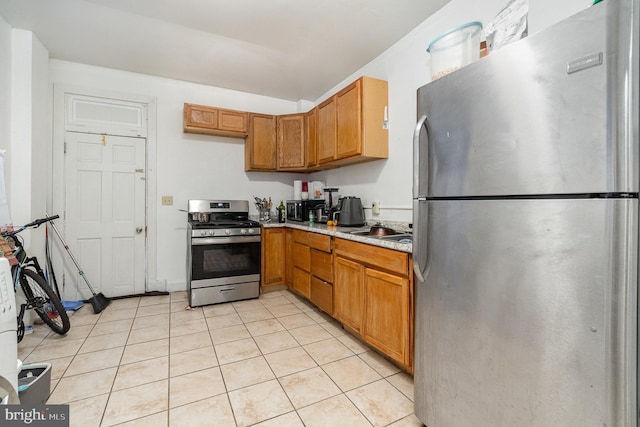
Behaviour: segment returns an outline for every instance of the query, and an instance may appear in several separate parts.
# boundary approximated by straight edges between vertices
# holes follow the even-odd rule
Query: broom
[[[109,298],[105,297],[102,293],[96,293],[86,277],[78,262],[72,253],[69,247],[64,240],[61,235],[54,223],[51,220],[50,223],[55,233],[60,240],[63,246],[69,255],[78,270],[79,275],[83,278],[86,284],[92,293],[93,297],[88,300],[91,304],[93,308],[95,314],[97,314],[104,310],[111,302]]]

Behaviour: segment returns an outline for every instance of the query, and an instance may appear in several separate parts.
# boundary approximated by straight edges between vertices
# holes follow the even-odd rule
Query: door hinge
[[[65,140],[64,145],[64,154],[68,153],[67,152],[67,144]]]

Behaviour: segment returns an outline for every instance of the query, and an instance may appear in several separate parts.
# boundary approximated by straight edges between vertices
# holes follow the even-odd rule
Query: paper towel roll
[[[300,180],[294,180],[293,191],[293,199],[296,200],[301,200],[302,185],[302,181]]]

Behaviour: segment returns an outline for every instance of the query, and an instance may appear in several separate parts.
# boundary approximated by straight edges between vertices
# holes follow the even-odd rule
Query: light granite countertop
[[[289,221],[285,223],[271,222],[261,222],[261,225],[266,228],[270,228],[285,227],[324,234],[340,238],[392,249],[408,253],[412,253],[412,243],[403,243],[391,240],[387,240],[372,236],[364,236],[352,234],[353,231],[361,231],[368,230],[372,224],[361,227],[328,226],[320,223],[298,222]],[[384,222],[385,226],[393,228],[399,232],[410,232],[407,223],[400,223]]]

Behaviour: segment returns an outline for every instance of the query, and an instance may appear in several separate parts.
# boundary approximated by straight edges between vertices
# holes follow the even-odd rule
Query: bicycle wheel
[[[33,308],[42,320],[46,324],[56,333],[63,335],[70,329],[70,323],[69,318],[60,300],[47,283],[45,279],[33,270],[25,268],[21,272],[20,279],[20,283],[30,306],[29,308]]]

